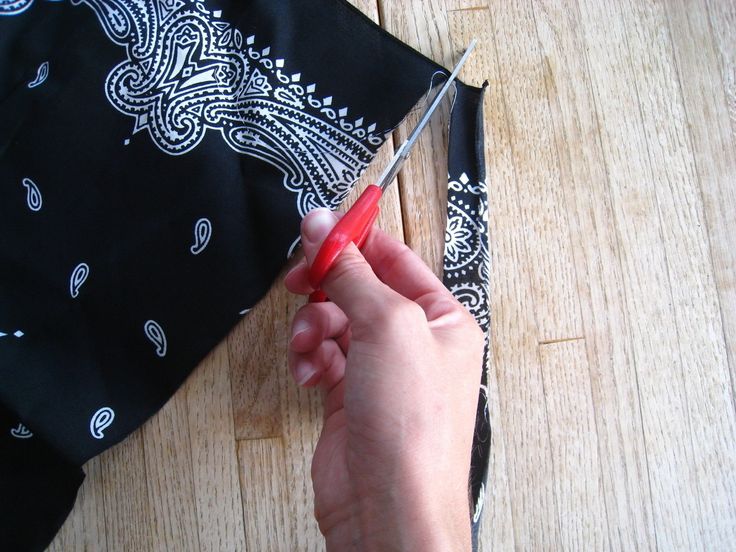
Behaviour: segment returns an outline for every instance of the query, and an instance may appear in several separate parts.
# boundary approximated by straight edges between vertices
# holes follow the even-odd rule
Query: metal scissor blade
[[[419,136],[431,119],[437,108],[446,94],[475,47],[478,40],[473,39],[441,89],[435,96],[432,102],[426,109],[420,120],[414,128],[405,142],[399,147],[394,156],[376,183],[383,191],[391,183],[410,153]]]

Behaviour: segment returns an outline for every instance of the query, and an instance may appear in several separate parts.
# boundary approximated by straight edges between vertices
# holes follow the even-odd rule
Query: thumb
[[[348,317],[355,324],[375,322],[383,313],[388,312],[392,304],[405,301],[403,297],[379,280],[371,267],[355,245],[351,243],[337,259],[323,281],[321,286],[328,296]],[[322,243],[339,219],[335,214],[327,209],[316,209],[307,214],[301,224],[302,244],[310,268]]]

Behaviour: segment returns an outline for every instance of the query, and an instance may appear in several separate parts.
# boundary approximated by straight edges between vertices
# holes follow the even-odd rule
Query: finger
[[[326,391],[323,398],[323,414],[324,420],[328,420],[333,414],[344,407],[345,383],[344,377],[338,383],[327,390]]]
[[[355,325],[354,330],[367,328],[386,313],[393,310],[391,306],[407,300],[379,280],[373,270],[354,244],[349,244],[335,262],[322,283],[322,288],[333,302],[337,304]],[[325,209],[318,209],[309,213],[302,222],[302,241],[305,254],[309,263],[313,261],[322,243],[337,221],[337,216]]]
[[[309,282],[309,268],[307,264],[306,259],[302,259],[297,265],[288,272],[284,278],[284,284],[289,292],[299,295],[308,295],[314,290]]]
[[[289,345],[290,349],[298,353],[305,353],[316,349],[325,339],[334,339],[339,341],[348,332],[350,324],[346,315],[336,304],[329,302],[323,303],[311,303],[301,307],[294,317],[292,324],[292,337]],[[346,348],[343,352],[347,352]]]
[[[292,293],[300,295],[308,295],[314,291],[309,281],[309,267],[306,258],[302,257],[289,271],[284,278],[285,287]],[[344,213],[337,211],[332,213],[337,220],[344,216]]]
[[[325,386],[332,387],[337,383],[337,378],[344,377],[345,363],[345,356],[337,343],[333,340],[325,340],[314,350],[304,353],[300,353],[290,350],[288,357],[289,367],[293,378],[298,385],[306,387],[314,387],[324,379]]]
[[[346,365],[346,358],[339,346],[334,340],[325,340],[320,348],[321,350],[320,354],[323,360],[323,365],[325,368],[319,383],[323,390],[326,397],[338,385],[344,380]]]
[[[423,260],[406,245],[390,236],[375,225],[361,250],[363,256],[380,280],[399,293],[410,300],[414,300],[423,295],[437,291],[447,293],[447,289]],[[309,286],[307,259],[311,263],[316,252],[312,247],[304,246],[308,258],[303,260],[286,276],[294,278],[302,287]],[[331,213],[332,218],[328,217],[329,210],[319,210],[307,216],[325,218],[317,223],[328,229],[325,236],[333,226],[335,221],[342,217],[343,213]],[[307,278],[305,286],[303,278]]]
[[[351,244],[340,256],[323,283],[323,287],[339,304],[341,300],[334,295],[341,294],[343,289],[348,293],[344,299],[355,302],[356,294],[350,295],[351,287],[360,284],[359,276],[365,285],[371,283],[370,274],[360,266],[362,260],[370,265],[370,272],[397,294],[417,303],[424,310],[427,320],[431,321],[457,312],[463,308],[442,283],[422,260],[407,246],[389,236],[378,228],[373,228],[362,253],[363,259],[355,255],[355,249]],[[303,243],[306,257],[308,262],[312,261],[324,238],[335,223],[336,219],[328,210],[319,210],[308,216],[303,223]],[[382,297],[377,295],[372,308],[366,318],[375,318],[381,311],[386,312],[391,302],[396,303],[396,297],[385,293]],[[335,273],[339,271],[341,266],[349,274],[354,270],[358,277],[335,280]],[[361,308],[370,308],[369,297],[361,303]],[[330,286],[341,285],[337,292],[330,292]],[[383,286],[373,286],[373,291],[380,291]],[[313,236],[307,236],[304,230],[312,230]],[[305,278],[305,268],[300,277]],[[352,319],[354,314],[347,313]]]
[[[363,255],[381,281],[405,297],[414,301],[426,295],[438,294],[442,296],[451,296],[448,290],[427,265],[417,254],[406,245],[390,236],[378,228],[374,226],[362,250]]]

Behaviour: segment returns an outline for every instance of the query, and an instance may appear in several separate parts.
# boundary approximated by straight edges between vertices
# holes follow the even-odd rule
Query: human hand
[[[323,387],[324,425],[312,462],[312,477],[315,494],[315,514],[329,550],[470,550],[470,528],[468,476],[483,347],[483,334],[470,314],[463,308],[423,262],[407,247],[374,227],[362,253],[352,244],[343,252],[321,286],[333,302],[306,304],[294,317],[288,364],[298,384]],[[322,209],[309,213],[302,223],[302,242],[306,258],[286,276],[285,285],[292,293],[307,294],[313,291],[308,282],[308,266],[337,219],[332,212]]]

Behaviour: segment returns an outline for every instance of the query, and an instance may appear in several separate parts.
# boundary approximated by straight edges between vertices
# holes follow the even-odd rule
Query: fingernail
[[[294,375],[295,380],[298,385],[302,386],[308,382],[315,375],[316,371],[313,366],[309,362],[305,361],[300,361],[295,368]]]
[[[300,334],[308,330],[311,326],[304,320],[299,319],[295,322],[292,328],[292,332],[291,341],[292,341]]]
[[[295,273],[300,270],[303,270],[303,266],[307,263],[305,259],[301,259],[295,266],[288,271],[284,277],[284,279],[288,278],[292,273]]]
[[[336,222],[336,218],[330,210],[321,208],[314,210],[307,215],[303,221],[302,228],[305,239],[314,244],[322,241],[334,226]]]

